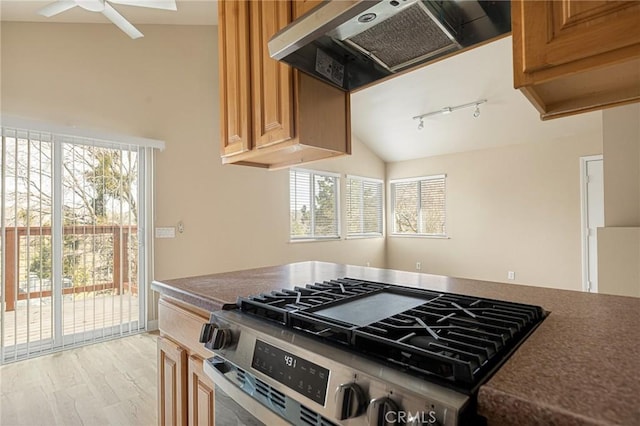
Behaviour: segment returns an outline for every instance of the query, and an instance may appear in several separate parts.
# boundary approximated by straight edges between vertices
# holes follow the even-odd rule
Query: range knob
[[[354,383],[350,383],[346,384],[341,384],[336,390],[335,396],[336,400],[336,416],[339,420],[343,420],[359,416],[363,412],[365,405],[365,395],[361,387]]]
[[[368,422],[369,426],[381,426],[396,425],[400,424],[399,414],[400,408],[394,401],[387,397],[380,397],[382,398],[377,398],[370,401],[367,411]]]
[[[223,349],[229,345],[231,341],[231,334],[230,330],[218,327],[217,324],[212,323],[208,323],[203,325],[200,336],[199,341],[205,344],[205,348],[206,347],[212,350],[216,350]]]

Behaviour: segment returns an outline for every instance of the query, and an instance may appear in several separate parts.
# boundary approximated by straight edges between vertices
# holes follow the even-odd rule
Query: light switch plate
[[[176,231],[175,227],[156,227],[155,230],[155,237],[158,238],[175,238],[176,232]]]

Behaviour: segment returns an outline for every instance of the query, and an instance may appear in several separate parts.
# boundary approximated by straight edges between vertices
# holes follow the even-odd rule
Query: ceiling
[[[112,3],[112,6],[133,24],[199,25],[217,25],[217,0],[176,0],[177,11],[157,10],[141,7],[120,5]],[[0,0],[0,20],[6,21],[50,22],[69,23],[101,23],[110,24],[106,17],[99,13],[91,12],[77,7],[50,18],[38,15],[37,11],[55,0],[42,1],[36,0]]]
[[[511,37],[507,37],[399,76],[352,94],[351,103],[353,133],[385,161],[399,161],[436,155],[489,148],[513,144],[558,139],[601,131],[601,112],[595,112],[541,122],[538,112],[521,93],[513,88],[512,65],[512,46]],[[487,99],[487,103],[480,105],[480,117],[473,118],[474,108],[461,109],[445,115],[436,115],[424,119],[424,129],[418,130],[418,121],[411,118],[432,111],[473,102],[482,99]]]
[[[353,93],[351,99],[351,124],[353,133],[383,160],[389,162],[523,143],[557,139],[601,132],[601,113],[595,112],[542,122],[537,112],[521,93],[513,88],[511,37],[506,37]],[[113,5],[116,9],[134,24],[213,25],[217,23],[217,5],[215,0],[177,0],[178,11],[156,10],[131,6]],[[1,20],[9,21],[109,23],[103,15],[77,8],[48,19],[40,16],[37,11],[52,1],[0,0]],[[417,115],[472,102],[485,98],[488,102],[480,106],[481,116],[473,118],[473,108],[458,110],[446,115],[438,115],[425,118],[423,130],[417,130],[418,121],[411,119]]]

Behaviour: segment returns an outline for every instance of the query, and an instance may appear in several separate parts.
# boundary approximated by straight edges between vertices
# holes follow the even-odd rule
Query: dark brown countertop
[[[640,299],[490,282],[318,262],[301,262],[287,265],[163,281],[154,281],[151,289],[208,310],[219,310],[226,304],[233,304],[238,297],[342,277],[351,277],[538,305],[551,312],[549,316],[487,383],[480,387],[478,398],[478,411],[488,418],[490,425],[578,425],[593,424],[640,425]]]

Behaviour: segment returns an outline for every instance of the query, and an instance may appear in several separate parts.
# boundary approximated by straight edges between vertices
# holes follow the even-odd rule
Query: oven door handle
[[[226,365],[222,359],[217,357],[213,357],[205,360],[203,368],[205,373],[214,383],[218,387],[232,399],[255,417],[266,425],[290,426],[291,424],[240,389],[240,388],[227,373]]]

